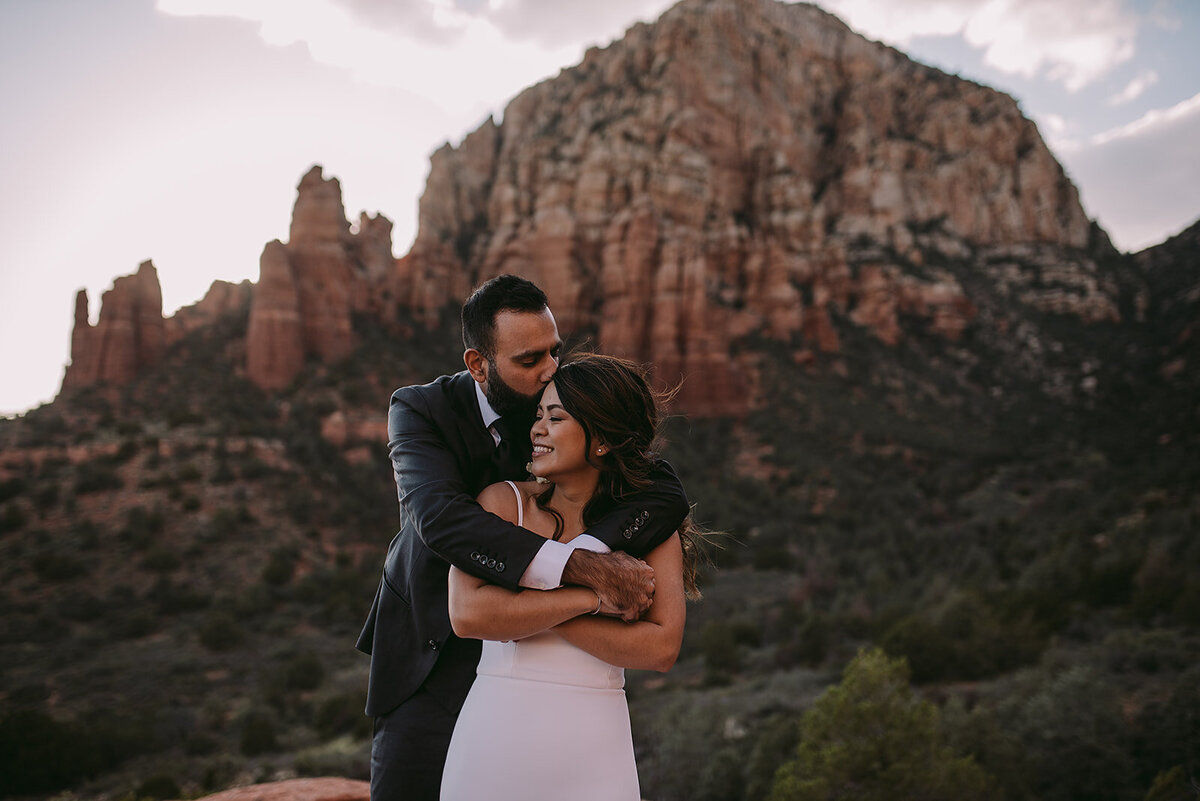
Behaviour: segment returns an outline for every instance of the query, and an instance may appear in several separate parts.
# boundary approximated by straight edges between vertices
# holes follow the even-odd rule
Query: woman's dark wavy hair
[[[601,470],[596,493],[583,508],[583,523],[587,528],[599,521],[627,495],[651,485],[650,473],[663,445],[660,429],[662,416],[661,405],[671,399],[673,392],[658,395],[650,389],[645,370],[634,362],[607,355],[585,353],[575,355],[559,366],[553,380],[564,408],[583,428],[585,435],[585,455],[589,463]],[[703,544],[708,534],[696,525],[689,513],[679,530],[683,548],[685,587],[689,598],[700,598],[696,577],[703,555]],[[562,536],[562,517],[547,506],[555,489],[552,484],[535,498],[538,506],[556,518],[555,540]],[[596,456],[593,441],[603,443],[608,450],[603,456]]]

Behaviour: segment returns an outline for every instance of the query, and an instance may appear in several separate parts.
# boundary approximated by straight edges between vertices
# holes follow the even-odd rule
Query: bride
[[[477,677],[456,722],[443,774],[441,801],[572,799],[576,801],[638,801],[640,795],[625,695],[623,667],[667,671],[678,657],[685,621],[685,595],[695,595],[696,534],[689,518],[677,532],[645,557],[655,574],[655,600],[641,620],[628,624],[611,617],[596,592],[580,587],[512,592],[451,567],[449,578],[449,613],[456,635],[484,640]],[[609,356],[585,355],[561,366],[541,397],[533,430],[532,482],[504,482],[487,487],[477,499],[485,509],[545,537],[566,542],[579,535],[625,493],[644,486],[655,452],[660,410],[643,374],[632,363]],[[585,538],[581,547],[605,548],[600,542]]]

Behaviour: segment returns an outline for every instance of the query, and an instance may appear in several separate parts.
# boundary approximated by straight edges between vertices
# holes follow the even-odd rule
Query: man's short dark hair
[[[464,348],[476,350],[488,359],[494,358],[495,317],[502,311],[533,312],[537,314],[548,307],[548,300],[544,292],[532,282],[515,275],[503,274],[484,283],[475,290],[463,305],[461,317]]]

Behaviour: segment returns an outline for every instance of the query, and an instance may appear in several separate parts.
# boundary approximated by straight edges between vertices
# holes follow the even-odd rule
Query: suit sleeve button
[[[470,558],[474,561],[478,561],[481,555],[477,552],[473,552],[470,554]]]
[[[627,539],[631,539],[633,532],[633,528],[626,528],[623,533],[623,536]]]
[[[496,566],[497,562],[494,558],[492,559],[488,559],[487,563],[486,564],[488,568],[493,568]]]
[[[505,564],[502,562],[498,562],[495,568],[497,572],[504,572],[505,568]]]

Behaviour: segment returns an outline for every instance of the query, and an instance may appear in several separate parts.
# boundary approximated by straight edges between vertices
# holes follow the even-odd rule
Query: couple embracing
[[[685,595],[693,591],[697,545],[684,490],[669,465],[656,457],[659,408],[642,372],[628,361],[590,354],[559,365],[561,341],[544,292],[525,279],[503,274],[477,288],[462,308],[465,372],[394,392],[389,411],[389,445],[400,502],[401,529],[389,546],[383,576],[357,648],[372,655],[366,711],[375,721],[371,763],[372,801],[452,801],[566,799],[636,801],[640,796],[624,690],[623,668],[666,670],[675,662],[683,636]]]

